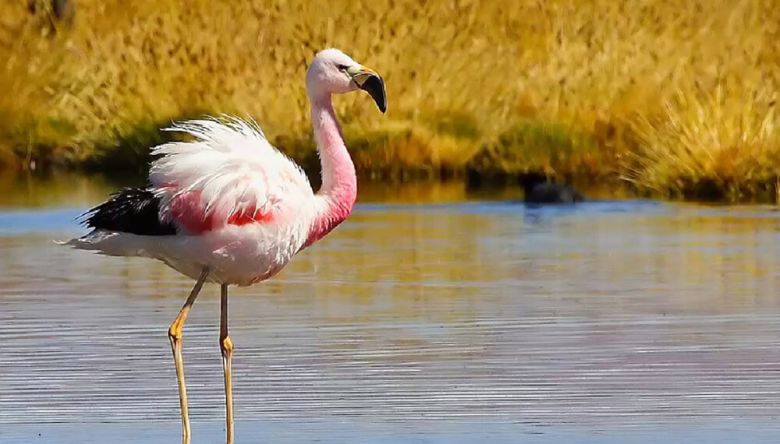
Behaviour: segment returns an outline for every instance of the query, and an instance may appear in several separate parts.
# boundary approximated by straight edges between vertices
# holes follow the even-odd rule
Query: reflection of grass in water
[[[115,175],[107,176],[97,174],[89,175],[66,173],[55,173],[40,175],[16,174],[8,172],[0,175],[0,208],[7,207],[90,206],[106,199],[109,194],[124,186],[136,186],[144,184],[144,179],[138,175],[119,176]],[[414,181],[406,183],[400,183],[390,187],[383,181],[361,180],[359,184],[359,203],[427,203],[460,202],[469,199],[469,193],[463,181]],[[489,195],[496,196],[497,190]]]
[[[728,199],[751,193],[774,180],[780,148],[771,133],[779,118],[765,111],[780,83],[776,45],[780,12],[770,0],[750,0],[678,3],[665,0],[557,0],[508,6],[501,3],[373,2],[372,7],[336,0],[327,11],[312,3],[298,0],[283,3],[152,0],[80,2],[73,27],[61,26],[54,35],[45,16],[30,17],[21,2],[3,2],[0,12],[0,89],[14,93],[0,96],[0,162],[11,163],[33,160],[141,169],[148,144],[161,139],[156,129],[174,119],[206,111],[254,115],[274,141],[295,158],[310,164],[315,160],[310,141],[302,70],[316,48],[338,45],[386,76],[390,106],[388,117],[378,117],[369,100],[359,95],[338,98],[337,105],[361,171],[398,177],[482,168],[510,171],[543,170],[562,176],[621,174],[643,189],[664,192],[677,190],[683,194],[697,183],[712,182]],[[727,139],[739,141],[740,148],[721,149]],[[692,100],[693,96],[713,97],[719,87],[718,100]],[[724,115],[746,117],[742,124]],[[714,150],[730,153],[711,156]],[[678,101],[677,90],[687,98]]]
[[[0,207],[38,207],[61,206],[81,206],[86,207],[102,200],[120,184],[129,184],[134,182],[132,178],[123,179],[116,177],[108,178],[101,176],[90,176],[77,174],[63,173],[50,174],[42,176],[19,175],[9,172],[0,175]]]

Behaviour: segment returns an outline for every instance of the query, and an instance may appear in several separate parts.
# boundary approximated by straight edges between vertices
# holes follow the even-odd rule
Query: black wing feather
[[[86,212],[82,217],[82,221],[86,226],[97,229],[143,235],[159,236],[176,234],[176,227],[171,223],[164,223],[160,221],[159,216],[160,199],[151,191],[146,189],[132,187],[123,189],[113,195],[110,199]]]

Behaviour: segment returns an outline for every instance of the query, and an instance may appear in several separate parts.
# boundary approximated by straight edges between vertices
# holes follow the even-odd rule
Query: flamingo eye
[[[337,68],[341,71],[348,69],[348,66],[343,64],[337,64]]]

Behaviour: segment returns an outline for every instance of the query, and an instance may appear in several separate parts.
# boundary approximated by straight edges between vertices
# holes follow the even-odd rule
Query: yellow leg
[[[233,344],[228,334],[228,288],[227,284],[222,284],[221,289],[221,308],[220,331],[220,345],[223,361],[225,393],[226,409],[226,444],[233,444],[234,440],[234,430],[231,368],[232,360]]]
[[[168,334],[171,344],[176,370],[180,402],[180,408],[182,419],[182,440],[183,444],[189,444],[191,432],[188,411],[188,406],[186,388],[184,374],[182,352],[182,331],[185,320],[208,275],[208,270],[204,269],[197,281],[185,303],[176,318],[169,327]]]

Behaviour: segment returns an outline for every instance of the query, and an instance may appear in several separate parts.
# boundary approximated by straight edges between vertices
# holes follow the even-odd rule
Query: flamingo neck
[[[312,124],[322,168],[322,185],[316,196],[317,201],[315,217],[306,244],[309,245],[323,237],[345,220],[352,210],[357,194],[357,182],[355,168],[343,140],[341,129],[334,112],[330,94],[326,94],[319,97],[312,98]]]

